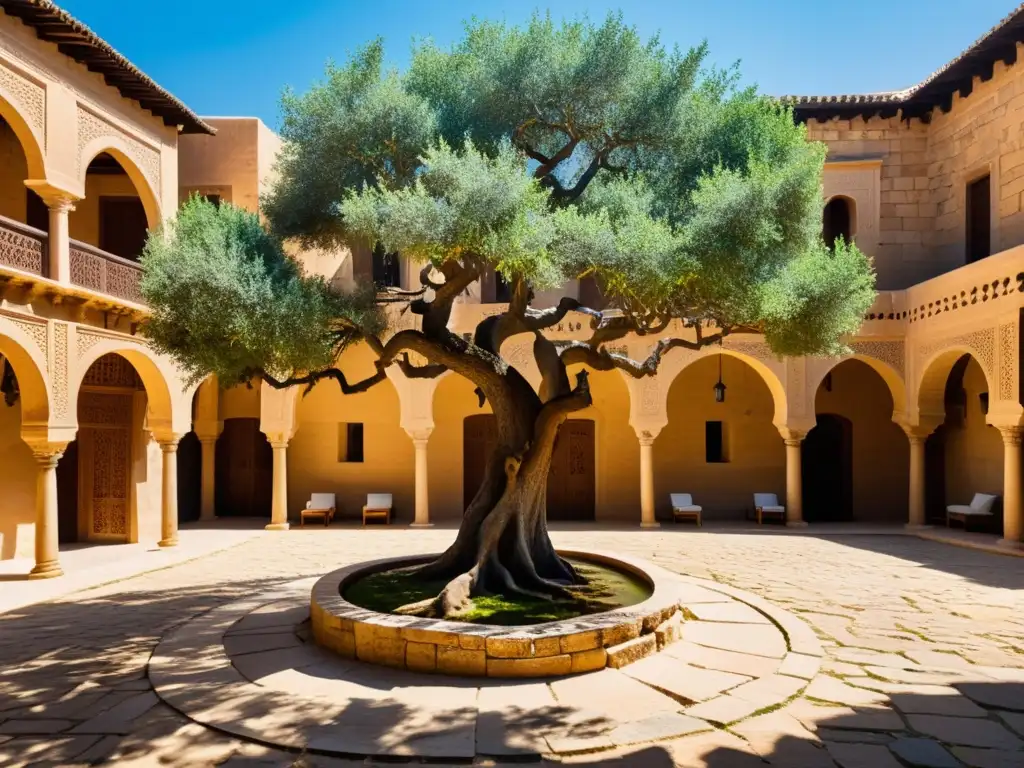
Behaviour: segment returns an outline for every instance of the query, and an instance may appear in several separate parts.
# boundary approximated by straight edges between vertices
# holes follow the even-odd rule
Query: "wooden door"
[[[595,430],[593,420],[569,419],[561,426],[555,446],[547,487],[547,516],[549,520],[590,521],[595,519]]]
[[[125,541],[129,539],[129,522],[131,455],[131,431],[133,404],[133,394],[119,392],[82,391],[79,403],[78,462],[79,492],[79,539]]]
[[[463,505],[465,510],[475,496],[483,482],[488,460],[497,443],[497,429],[496,420],[493,414],[478,414],[464,418],[464,479],[464,498]]]
[[[100,228],[100,249],[124,258],[136,261],[140,256],[147,237],[147,220],[144,206],[138,197],[101,197],[99,201]]]
[[[273,456],[271,447],[265,436],[259,429],[259,419],[252,418],[225,419],[223,431],[216,444],[215,496],[217,515],[269,517],[271,508]]]

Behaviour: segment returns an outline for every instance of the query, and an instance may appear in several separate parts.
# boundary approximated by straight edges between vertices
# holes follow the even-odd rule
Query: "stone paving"
[[[551,683],[460,688],[457,680],[438,677],[419,691],[421,704],[475,708],[474,744],[514,707],[533,712],[552,696],[558,705],[608,709],[629,723],[643,720],[651,730],[576,753],[571,740],[594,736],[589,720],[572,721],[560,746],[545,761],[597,766],[839,766],[843,768],[902,766],[1024,767],[1024,561],[898,536],[788,536],[715,533],[670,528],[657,531],[555,531],[556,546],[619,551],[649,560],[669,570],[709,582],[734,599],[693,609],[677,654],[653,659],[679,663],[659,669],[610,670]],[[0,765],[231,765],[377,765],[372,761],[284,751],[199,725],[161,701],[146,671],[156,648],[192,623],[249,602],[243,616],[291,609],[267,606],[294,583],[358,560],[438,550],[454,535],[452,530],[312,530],[263,535],[197,560],[0,615]],[[237,616],[221,629],[222,647],[239,657],[250,656],[248,673],[265,682],[275,667],[294,669],[292,631],[229,631]],[[767,628],[779,634],[779,625],[753,621],[745,606],[760,614],[758,598],[807,623],[826,654],[816,675],[810,657],[791,647],[781,666]],[[190,693],[213,709],[222,704],[234,722],[245,723],[255,700],[223,698],[231,682]],[[701,696],[747,702],[754,710],[702,712]],[[453,735],[469,744],[468,729],[435,717],[430,723],[441,742]],[[359,737],[361,724],[380,714],[355,711],[345,725]],[[694,732],[667,739],[657,725],[684,734],[683,716],[702,722]],[[359,686],[387,686],[387,679],[364,672]],[[409,724],[403,711],[393,711],[396,732]],[[605,672],[614,672],[617,680],[582,682]],[[674,686],[690,686],[673,697],[662,692]],[[731,623],[735,630],[699,629]],[[766,651],[752,655],[750,642]],[[205,663],[198,651],[190,664]],[[302,716],[317,716],[312,704]]]

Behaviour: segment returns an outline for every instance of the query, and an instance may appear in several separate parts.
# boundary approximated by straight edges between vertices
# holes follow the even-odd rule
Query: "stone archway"
[[[45,362],[35,341],[13,321],[0,317],[0,377],[5,385],[0,402],[0,486],[3,490],[3,502],[0,506],[0,558],[33,557],[37,522],[36,514],[39,468],[31,445],[44,445],[48,442],[50,407]],[[40,326],[44,341],[46,327]]]
[[[91,140],[83,148],[80,155],[80,181],[84,194],[86,191],[87,173],[91,163],[98,157],[105,154],[113,158],[128,176],[145,212],[148,228],[155,229],[163,222],[163,214],[159,199],[158,189],[159,179],[159,156],[155,150],[130,145],[123,139],[107,134]],[[145,168],[141,162],[144,157],[147,161]]]

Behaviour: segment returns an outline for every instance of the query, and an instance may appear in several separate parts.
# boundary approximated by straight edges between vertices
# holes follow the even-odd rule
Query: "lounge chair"
[[[946,524],[949,528],[951,520],[958,519],[966,532],[968,526],[967,521],[971,518],[983,518],[993,516],[993,506],[998,497],[994,495],[976,493],[969,505],[953,505],[947,506]]]
[[[332,520],[336,510],[336,495],[332,493],[313,493],[310,499],[306,504],[305,508],[300,512],[300,525],[304,527],[307,517],[313,518],[318,517],[322,517],[324,526],[328,526]]]
[[[367,495],[367,502],[363,509],[363,525],[365,526],[368,519],[383,518],[386,525],[390,523],[390,517],[392,510],[392,494],[376,493],[372,493]]]
[[[776,494],[768,493],[754,493],[754,507],[757,524],[762,525],[764,516],[774,515],[785,521],[785,507],[779,504]]]
[[[698,505],[694,505],[691,494],[683,493],[671,493],[670,497],[672,508],[673,519],[678,522],[679,520],[692,519],[696,521],[699,528],[702,524],[701,516],[702,514],[702,507]]]

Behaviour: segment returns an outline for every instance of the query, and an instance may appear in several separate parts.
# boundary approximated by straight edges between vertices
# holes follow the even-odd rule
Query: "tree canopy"
[[[616,315],[597,318],[588,359],[614,359],[601,345],[617,334],[662,332],[675,317],[698,334],[681,345],[702,345],[735,331],[762,332],[776,354],[836,354],[844,336],[856,330],[875,293],[871,262],[851,243],[828,248],[821,239],[823,145],[809,141],[789,110],[751,88],[739,88],[736,71],[707,67],[705,44],[685,52],[667,50],[657,38],[646,41],[614,14],[600,24],[581,21],[560,24],[538,15],[522,28],[486,21],[470,22],[461,41],[446,50],[428,41],[415,44],[407,71],[385,71],[383,41],[373,41],[302,94],[284,94],[279,182],[261,204],[269,232],[255,215],[194,200],[184,206],[166,236],[151,238],[144,255],[144,294],[155,311],[148,330],[157,345],[176,355],[196,373],[213,371],[230,382],[261,374],[282,382],[297,372],[329,372],[344,345],[363,338],[379,349],[382,318],[369,291],[343,294],[297,268],[280,243],[293,239],[306,246],[337,248],[368,241],[426,265],[423,288],[408,297],[414,312],[428,316],[433,303],[445,325],[453,296],[491,269],[498,271],[515,290],[510,313],[530,318],[529,292],[589,276],[597,280]]]

